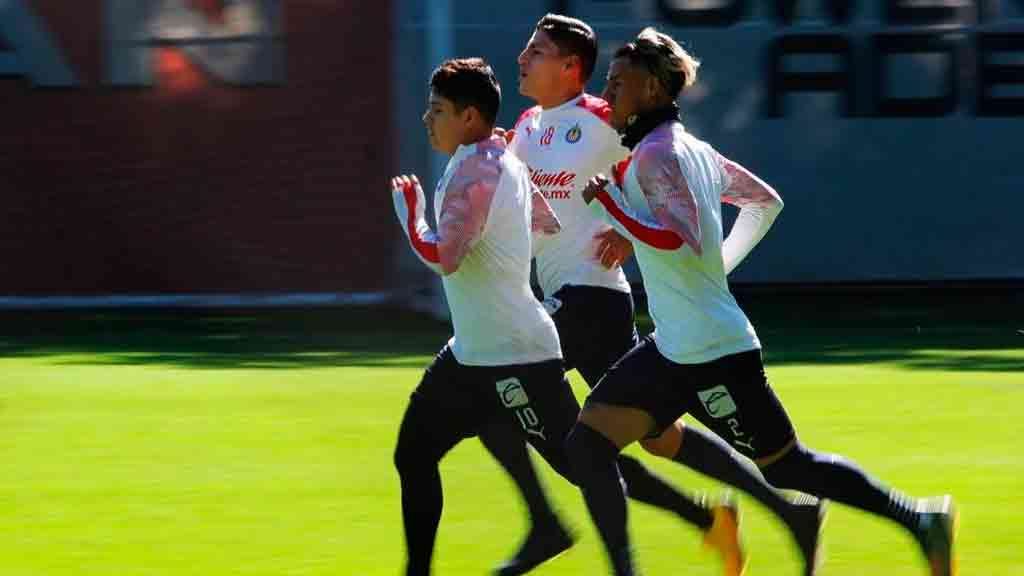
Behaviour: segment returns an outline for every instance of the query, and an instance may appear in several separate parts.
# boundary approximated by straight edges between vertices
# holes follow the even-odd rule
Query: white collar
[[[541,108],[541,115],[553,114],[557,114],[576,107],[586,94],[581,92],[580,94],[561,104],[547,109]]]

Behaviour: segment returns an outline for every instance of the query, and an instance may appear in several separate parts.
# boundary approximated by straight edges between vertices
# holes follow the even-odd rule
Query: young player
[[[395,464],[401,480],[403,517],[407,547],[406,575],[428,575],[443,502],[438,462],[454,445],[498,420],[519,420],[524,437],[561,473],[568,474],[562,440],[580,409],[563,374],[560,347],[553,323],[529,288],[532,226],[552,232],[559,226],[541,196],[535,196],[526,167],[505,149],[504,139],[490,137],[500,101],[500,89],[491,69],[482,59],[447,60],[432,73],[429,104],[423,118],[431,146],[451,157],[433,200],[439,226],[432,232],[424,218],[424,194],[415,175],[393,178],[391,189],[398,219],[417,257],[442,277],[455,333],[425,372],[405,411],[395,451]]]
[[[757,464],[770,484],[837,501],[889,519],[905,527],[923,549],[933,576],[956,574],[952,548],[956,519],[950,497],[916,501],[881,485],[853,463],[841,457],[812,451],[799,441],[789,417],[766,379],[756,332],[729,292],[726,276],[729,267],[764,236],[782,203],[777,194],[756,176],[686,132],[678,117],[677,96],[696,80],[697,62],[668,36],[647,28],[633,41],[617,51],[610,66],[604,95],[612,107],[611,121],[633,152],[630,160],[613,170],[614,185],[603,175],[590,180],[582,200],[633,243],[647,291],[655,332],[615,364],[589,396],[579,421],[566,441],[573,468],[616,575],[635,574],[626,526],[626,507],[616,468],[618,452],[632,442],[659,434],[687,411]],[[722,240],[721,207],[722,201],[739,205],[742,211],[728,239]],[[684,441],[679,456],[688,449]]]

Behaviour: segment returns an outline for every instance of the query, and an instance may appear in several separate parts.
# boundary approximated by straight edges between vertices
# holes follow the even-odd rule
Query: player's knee
[[[813,454],[798,441],[792,448],[778,459],[770,464],[759,467],[766,481],[776,488],[789,489],[799,489],[804,483],[813,466]]]
[[[393,456],[393,461],[395,468],[400,475],[404,472],[408,471],[410,460],[409,448],[399,441],[395,448]]]
[[[430,464],[429,459],[426,455],[428,451],[418,445],[412,434],[400,434],[394,453],[393,458],[394,466],[400,475],[408,474],[425,467]]]
[[[660,438],[644,438],[639,441],[639,443],[644,450],[653,455],[669,458],[672,456],[667,453],[665,444]]]
[[[580,480],[605,467],[612,463],[618,455],[619,450],[613,443],[588,425],[578,422],[567,436],[564,444],[574,483],[578,484]]]
[[[679,451],[681,445],[683,432],[681,424],[673,425],[668,428],[657,437],[653,438],[644,438],[640,440],[640,444],[648,453],[665,458],[673,459]]]

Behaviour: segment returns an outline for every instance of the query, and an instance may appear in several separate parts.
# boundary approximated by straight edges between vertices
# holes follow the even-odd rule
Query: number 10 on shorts
[[[496,382],[496,391],[503,406],[513,410],[523,429],[529,434],[535,435],[546,440],[542,426],[536,413],[529,405],[529,399],[518,378],[508,378]]]

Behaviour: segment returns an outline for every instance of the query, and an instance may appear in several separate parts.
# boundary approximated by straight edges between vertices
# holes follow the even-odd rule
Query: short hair
[[[581,20],[561,15],[548,13],[536,25],[536,30],[545,32],[557,47],[563,56],[574,55],[579,58],[581,64],[582,82],[588,81],[593,73],[596,63],[598,50],[596,34],[590,26]]]
[[[658,79],[673,100],[677,98],[684,89],[695,83],[700,62],[679,45],[673,38],[649,26],[641,31],[635,40],[618,49],[614,54],[614,58],[625,58],[636,64],[642,65]]]
[[[501,88],[492,69],[483,58],[447,59],[432,72],[429,85],[437,94],[453,103],[458,112],[469,106],[475,107],[484,120],[491,125],[495,124],[501,101]]]

